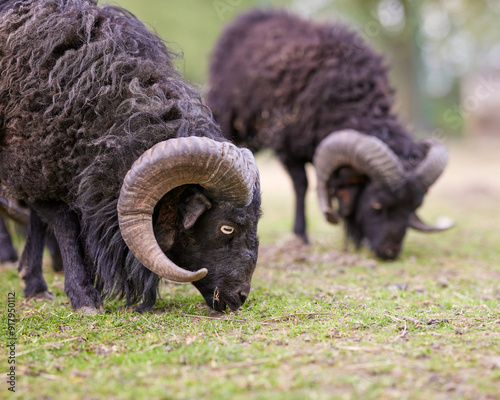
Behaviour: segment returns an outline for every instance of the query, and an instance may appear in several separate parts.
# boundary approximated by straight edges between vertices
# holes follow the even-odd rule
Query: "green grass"
[[[2,336],[6,331],[7,292],[16,291],[18,317],[17,323],[16,394],[9,393],[4,382],[0,398],[19,399],[286,399],[498,399],[500,383],[500,260],[498,246],[500,242],[500,218],[495,201],[477,202],[474,208],[453,196],[431,194],[422,211],[427,220],[446,213],[457,220],[457,227],[447,232],[431,235],[409,232],[401,259],[390,263],[375,261],[367,250],[344,253],[341,229],[327,225],[321,220],[313,191],[308,201],[313,245],[305,248],[288,239],[292,204],[287,178],[283,175],[277,182],[265,182],[276,170],[276,163],[264,157],[260,159],[264,193],[264,216],[259,229],[262,242],[260,258],[249,299],[237,313],[216,314],[206,307],[200,294],[190,285],[163,284],[160,298],[152,312],[137,314],[118,301],[105,303],[105,314],[90,316],[79,315],[70,308],[63,290],[64,277],[45,268],[49,288],[56,296],[55,301],[25,301],[22,296],[23,284],[13,266],[2,266]],[[6,339],[0,345],[3,373],[8,370]]]
[[[170,49],[182,56],[175,62],[178,68],[188,80],[202,84],[207,81],[209,59],[216,41],[223,28],[239,14],[250,8],[270,6],[271,2],[275,6],[282,6],[288,4],[290,0],[237,0],[191,0],[175,1],[153,0],[142,1],[132,0],[112,0],[107,3],[120,6],[132,12],[152,30],[158,34],[167,44]],[[103,0],[98,3],[106,3]]]

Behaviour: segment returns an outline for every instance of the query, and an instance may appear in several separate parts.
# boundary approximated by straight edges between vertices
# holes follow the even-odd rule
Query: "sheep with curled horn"
[[[340,24],[321,24],[302,19],[284,11],[258,10],[242,15],[226,28],[217,43],[211,59],[209,87],[207,101],[225,136],[255,151],[265,148],[274,149],[293,181],[296,198],[294,233],[308,243],[304,205],[308,183],[305,168],[306,163],[314,163],[318,181],[318,195],[322,212],[329,222],[334,224],[343,219],[347,236],[357,246],[367,242],[378,257],[390,260],[399,256],[408,226],[426,232],[444,229],[425,225],[414,212],[422,203],[427,190],[441,174],[447,163],[448,156],[444,145],[431,137],[418,142],[399,122],[391,110],[393,99],[387,76],[387,71],[380,57],[353,32]],[[338,203],[338,210],[331,204],[334,198]]]
[[[223,137],[210,112],[202,103],[199,93],[184,81],[172,64],[174,54],[134,16],[119,7],[97,5],[94,0],[0,0],[0,181],[8,198],[24,201],[53,231],[61,250],[65,276],[65,290],[74,308],[87,313],[99,312],[104,298],[125,297],[128,305],[140,302],[139,311],[150,309],[155,303],[160,278],[178,282],[192,282],[204,297],[207,304],[217,310],[238,309],[248,296],[258,254],[257,224],[260,214],[260,187],[257,167],[250,151],[236,147]],[[43,278],[37,256],[29,275]]]
[[[62,260],[60,250],[56,240],[53,234],[46,224],[43,223],[33,210],[30,210],[23,205],[9,199],[1,197],[1,187],[0,190],[0,263],[13,262],[18,261],[18,257],[17,250],[14,248],[10,234],[2,216],[14,222],[18,234],[27,236],[22,257],[19,261],[18,268],[22,276],[26,283],[24,294],[27,299],[34,297],[54,299],[54,297],[49,291],[41,273],[40,265],[42,261],[44,248],[47,247],[49,251],[51,259],[51,264],[54,271],[59,272],[63,270]]]
[[[16,250],[13,245],[11,237],[3,218],[0,217],[0,264],[5,263],[12,263],[18,261],[18,255]]]
[[[1,185],[0,188],[0,263],[12,263],[18,261],[18,255],[16,250],[13,245],[12,239],[6,224],[4,218],[9,219],[22,226],[26,226],[29,221],[29,211],[24,207],[8,199],[1,196]]]

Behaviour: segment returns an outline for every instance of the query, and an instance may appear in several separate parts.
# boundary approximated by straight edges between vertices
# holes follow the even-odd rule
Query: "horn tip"
[[[324,215],[327,221],[332,224],[338,224],[339,220],[339,218],[337,214],[332,210],[334,209],[329,209],[324,211]]]
[[[446,230],[454,227],[455,225],[455,221],[451,218],[443,216],[438,218],[435,224],[436,228],[437,228],[440,230]]]
[[[205,277],[208,273],[208,271],[206,268],[202,268],[195,272],[194,271],[193,282],[196,281],[200,280]]]

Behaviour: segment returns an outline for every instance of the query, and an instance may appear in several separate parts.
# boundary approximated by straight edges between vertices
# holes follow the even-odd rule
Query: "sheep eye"
[[[235,229],[234,228],[234,227],[226,225],[222,225],[220,229],[224,234],[229,235],[233,233]]]
[[[381,210],[383,207],[381,203],[377,202],[371,204],[373,209],[377,210]]]

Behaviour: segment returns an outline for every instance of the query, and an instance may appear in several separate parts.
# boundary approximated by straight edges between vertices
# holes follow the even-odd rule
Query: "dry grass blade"
[[[261,321],[261,323],[265,323],[274,322],[279,320],[291,318],[295,317],[299,317],[320,316],[336,316],[336,314],[332,313],[311,312],[313,313],[295,313],[284,315],[278,316]]]
[[[373,362],[354,364],[344,366],[343,369],[350,370],[369,369],[373,368],[389,366],[397,364],[397,362],[396,361],[392,361],[388,360],[390,361],[377,362]]]
[[[32,349],[17,353],[16,356],[18,357],[40,350],[40,349],[49,347],[56,346],[59,344],[75,340],[82,338],[82,337],[83,336],[79,335],[77,336],[61,340],[56,342],[46,343],[42,346]]]

